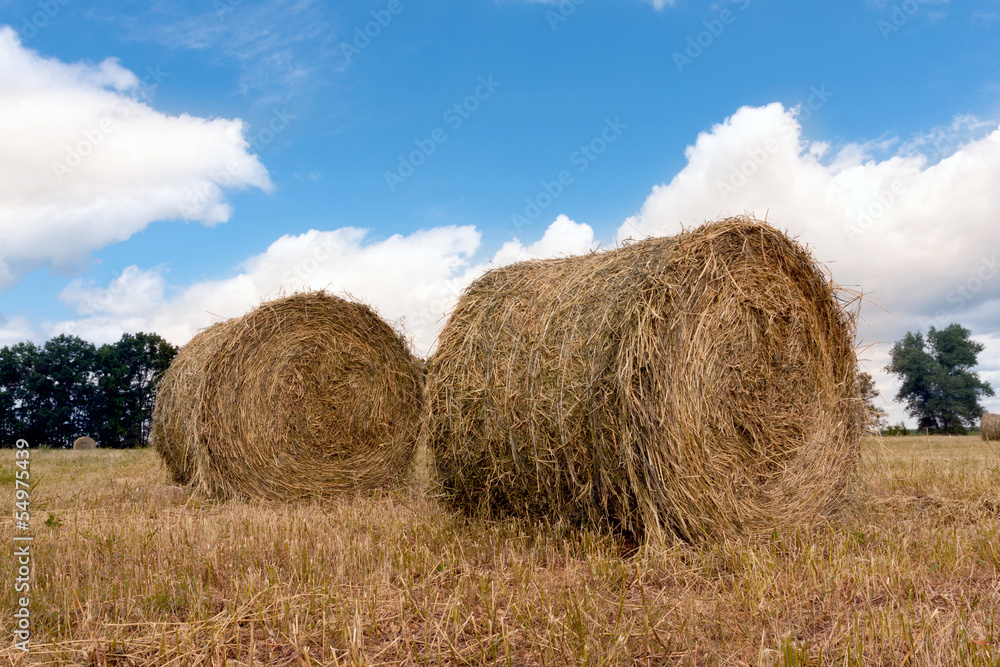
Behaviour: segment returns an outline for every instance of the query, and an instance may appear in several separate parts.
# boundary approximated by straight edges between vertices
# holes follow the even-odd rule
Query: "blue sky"
[[[155,330],[178,344],[218,318],[236,315],[281,291],[310,286],[350,292],[411,332],[418,352],[427,350],[460,289],[489,266],[519,259],[579,252],[634,236],[668,233],[721,216],[752,212],[799,236],[842,284],[861,288],[879,303],[864,308],[859,340],[886,396],[895,392],[892,379],[879,372],[892,341],[908,331],[960,321],[988,346],[981,358],[983,376],[1000,388],[1000,279],[996,279],[1000,167],[1000,2],[841,2],[582,0],[547,2],[520,0],[322,2],[106,2],[0,2],[0,103],[4,141],[0,147],[0,344],[68,332],[102,343],[131,330]]]

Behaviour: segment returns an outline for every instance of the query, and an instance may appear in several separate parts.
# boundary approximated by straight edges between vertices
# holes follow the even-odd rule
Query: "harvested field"
[[[0,646],[0,663],[62,665],[228,664],[233,665],[548,665],[896,665],[992,667],[1000,661],[1000,453],[976,437],[910,436],[863,441],[860,494],[834,519],[816,519],[763,534],[691,546],[680,542],[634,548],[604,532],[521,520],[470,521],[443,509],[419,482],[377,497],[288,504],[205,501],[169,485],[157,456],[150,450],[107,450],[99,457],[69,450],[31,451],[31,474],[41,480],[33,492],[32,653],[22,657],[9,641]],[[0,454],[0,492],[14,496],[13,451]],[[0,627],[8,637],[15,594],[11,585],[2,596]],[[13,583],[17,564],[11,556],[0,560],[0,576]],[[422,479],[431,474],[429,460],[420,453],[417,468]],[[12,544],[13,522],[0,525],[0,539]]]

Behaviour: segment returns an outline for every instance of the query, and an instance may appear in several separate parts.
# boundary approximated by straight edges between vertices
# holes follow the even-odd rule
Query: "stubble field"
[[[3,522],[2,663],[23,664],[158,665],[618,665],[639,664],[810,665],[1000,665],[1000,449],[975,437],[907,437],[867,441],[856,498],[836,517],[710,545],[630,545],[604,534],[514,521],[490,524],[463,519],[444,510],[429,491],[429,464],[423,456],[411,484],[377,498],[291,505],[204,501],[172,486],[153,451],[31,451],[31,522],[33,570],[30,595],[31,651],[13,649],[16,570],[13,521]],[[0,498],[15,507],[14,452],[0,451]]]

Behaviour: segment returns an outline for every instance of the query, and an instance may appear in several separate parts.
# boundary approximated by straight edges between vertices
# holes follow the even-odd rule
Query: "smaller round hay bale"
[[[89,437],[84,436],[76,439],[73,443],[72,448],[75,450],[91,450],[96,449],[97,445],[95,440]]]
[[[182,349],[161,380],[150,441],[163,458],[175,482],[193,485],[208,495],[220,498],[238,497],[271,500],[323,497],[382,488],[406,476],[413,458],[422,407],[422,369],[399,334],[367,306],[319,291],[299,294],[269,302],[242,317],[219,323],[199,334]]]
[[[981,419],[980,429],[982,439],[988,441],[1000,441],[1000,415],[991,413],[985,413]]]

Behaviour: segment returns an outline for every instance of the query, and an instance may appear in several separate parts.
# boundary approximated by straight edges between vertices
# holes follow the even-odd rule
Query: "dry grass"
[[[183,348],[162,379],[151,431],[151,444],[164,457],[173,480],[179,484],[193,483],[205,495],[221,498],[238,497],[276,500],[334,495],[382,488],[409,476],[422,406],[422,368],[410,353],[404,340],[368,306],[318,291],[300,293],[268,302],[243,316],[208,327]]]
[[[560,259],[528,261],[490,271],[465,290],[440,337],[438,348],[428,364],[426,439],[437,462],[448,503],[474,516],[497,518],[514,515],[584,522],[657,538],[669,532],[691,540],[735,534],[822,514],[836,507],[854,478],[865,415],[857,384],[852,295],[840,292],[805,248],[771,226],[749,218],[729,218],[671,237],[645,239],[611,251]]]
[[[636,549],[604,533],[523,521],[475,522],[449,513],[424,492],[431,465],[421,456],[415,485],[376,498],[291,504],[201,501],[166,483],[162,465],[151,450],[32,451],[32,524],[36,548],[32,616],[36,644],[20,664],[159,665],[634,665],[638,664],[729,665],[1000,665],[1000,449],[975,437],[908,437],[865,442],[862,491],[841,516],[694,548],[681,544]],[[7,585],[2,595],[0,661],[17,662],[20,653],[8,647],[14,592]],[[13,453],[6,449],[1,456],[0,493],[14,503]],[[0,562],[3,581],[13,581],[14,560],[7,548]],[[11,545],[12,524],[6,520],[0,534]]]

